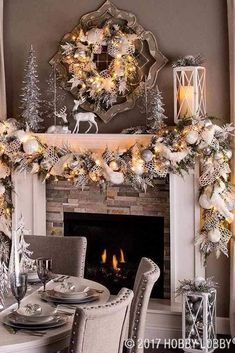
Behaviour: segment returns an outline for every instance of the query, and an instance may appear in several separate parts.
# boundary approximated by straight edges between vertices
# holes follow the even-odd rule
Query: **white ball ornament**
[[[193,130],[189,132],[186,136],[186,142],[189,144],[195,144],[197,141],[199,137],[199,133],[197,131]]]
[[[17,130],[14,134],[22,143],[26,142],[29,138],[29,134],[23,130]]]
[[[32,154],[38,151],[39,149],[39,144],[37,140],[35,139],[31,139],[27,140],[27,141],[23,143],[23,148],[24,152],[28,154]]]
[[[151,150],[146,149],[142,151],[141,155],[142,159],[146,162],[150,162],[153,158],[153,152],[152,154]]]
[[[209,119],[205,119],[204,121],[204,125],[205,127],[209,127],[213,125],[211,120]]]
[[[1,196],[5,193],[6,189],[5,191],[5,186],[4,185],[0,183],[0,196]]]
[[[215,229],[209,231],[208,234],[208,240],[212,242],[212,243],[216,243],[220,241],[221,237],[221,233],[219,229],[215,228]]]
[[[225,156],[228,157],[226,158],[230,160],[232,157],[232,151],[230,150],[226,150],[225,152]]]
[[[212,204],[210,198],[207,196],[209,195],[203,194],[199,197],[199,204],[201,208],[206,209],[210,209],[212,208]]]

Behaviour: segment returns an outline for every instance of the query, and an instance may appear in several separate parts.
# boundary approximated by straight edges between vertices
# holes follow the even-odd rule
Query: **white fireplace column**
[[[12,224],[13,230],[17,228],[17,225],[22,214],[24,219],[25,225],[32,235],[46,235],[46,185],[39,179],[37,175],[33,175],[25,172],[21,173],[12,173],[12,179],[14,186],[14,190],[12,194],[14,209],[12,220]]]

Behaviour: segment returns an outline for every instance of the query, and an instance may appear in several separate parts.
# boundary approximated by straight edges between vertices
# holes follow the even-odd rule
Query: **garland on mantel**
[[[229,183],[230,169],[229,164],[232,154],[229,144],[229,136],[234,128],[228,124],[222,127],[215,125],[208,117],[181,119],[173,129],[164,125],[157,131],[149,145],[143,146],[136,144],[128,149],[112,151],[107,149],[100,155],[93,151],[88,151],[81,153],[71,151],[67,146],[60,148],[43,144],[36,136],[22,130],[18,130],[14,118],[0,124],[0,231],[10,238],[11,234],[11,223],[12,205],[11,196],[12,188],[11,171],[26,171],[32,174],[41,174],[44,180],[51,179],[57,180],[62,179],[70,180],[77,187],[82,188],[90,182],[97,184],[103,189],[109,184],[119,185],[124,183],[131,184],[134,188],[146,191],[148,186],[154,186],[154,179],[164,178],[170,173],[183,175],[194,168],[195,162],[199,157],[201,171],[199,182],[200,187],[199,194],[199,203],[203,211],[203,225],[197,239],[200,249],[205,261],[210,253],[215,252],[218,257],[221,252],[228,256],[227,245],[232,235],[229,226],[233,219],[232,210],[235,204],[233,192],[233,186]],[[0,242],[0,265],[6,265],[6,245],[1,235]]]

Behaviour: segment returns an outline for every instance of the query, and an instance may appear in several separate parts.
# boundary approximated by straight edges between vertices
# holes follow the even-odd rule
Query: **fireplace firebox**
[[[164,298],[164,217],[103,214],[83,213],[76,213],[64,212],[64,236],[85,236],[88,241],[85,274],[86,278],[98,281],[108,287],[112,294],[116,294],[123,287],[132,288],[140,259],[144,256],[153,259],[158,265],[161,271],[161,275],[152,292],[152,297],[157,298]]]

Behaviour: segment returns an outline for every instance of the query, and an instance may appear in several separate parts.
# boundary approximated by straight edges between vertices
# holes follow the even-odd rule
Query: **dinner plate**
[[[27,317],[19,315],[17,312],[14,312],[7,315],[9,322],[10,322],[16,325],[35,326],[42,326],[55,323],[62,317],[65,316],[62,314],[54,314],[47,318],[43,318],[42,320],[34,321],[31,320]]]
[[[51,323],[46,323],[42,325],[36,324],[38,325],[29,325],[18,323],[14,323],[9,320],[8,316],[5,316],[3,319],[3,324],[4,324],[17,329],[38,330],[43,330],[56,328],[60,327],[64,325],[68,322],[68,318],[64,316],[61,316],[57,321],[49,322]]]
[[[81,299],[82,298],[67,298],[55,296],[51,294],[48,294],[48,291],[44,292],[40,292],[41,299],[50,302],[52,302],[60,304],[64,303],[65,304],[82,304],[95,301],[99,298],[99,295],[97,294],[90,295],[88,298],[88,296]]]

